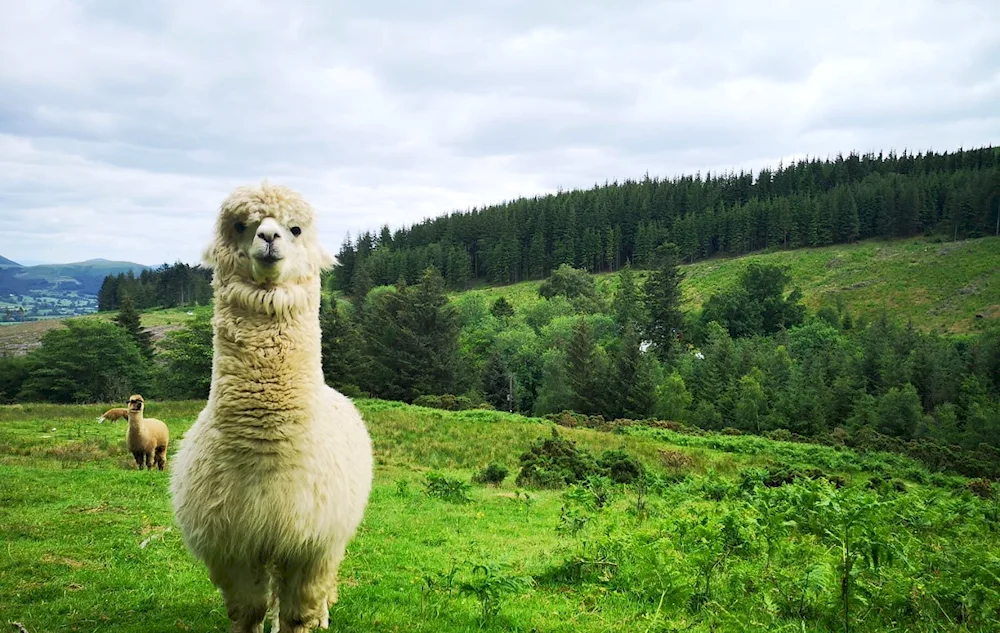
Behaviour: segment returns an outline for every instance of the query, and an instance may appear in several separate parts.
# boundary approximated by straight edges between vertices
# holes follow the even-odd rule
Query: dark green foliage
[[[511,389],[513,376],[507,369],[499,353],[495,350],[489,357],[483,370],[483,395],[488,403],[498,410],[513,410],[513,394]]]
[[[420,284],[416,286],[399,285],[395,292],[386,292],[366,303],[363,313],[367,351],[370,361],[362,388],[377,397],[411,402],[417,396],[453,392],[456,386],[457,344],[459,328],[456,314],[452,306],[448,305],[442,277],[435,269],[429,268],[423,273]]]
[[[7,404],[14,403],[21,388],[31,369],[31,359],[27,356],[0,356],[0,404]]]
[[[603,470],[613,483],[628,484],[634,483],[644,476],[644,469],[641,463],[623,449],[603,451],[597,462],[598,467]]]
[[[467,482],[435,472],[430,472],[425,475],[425,491],[428,496],[457,504],[466,504],[471,502],[472,500],[469,496],[471,485]]]
[[[806,309],[799,302],[802,294],[797,290],[792,290],[786,297],[785,290],[792,280],[787,271],[776,266],[751,262],[741,276],[737,286],[712,296],[705,304],[702,317],[705,324],[714,321],[724,326],[734,338],[756,335],[768,335],[802,323]]]
[[[492,304],[490,311],[493,316],[500,320],[515,316],[515,312],[513,306],[504,297],[500,297]]]
[[[200,267],[178,262],[172,265],[164,264],[155,269],[144,269],[137,278],[132,271],[106,277],[98,293],[98,310],[103,311],[120,309],[126,297],[130,298],[135,309],[143,310],[155,307],[168,307],[202,305],[208,304],[212,299],[211,271]]]
[[[121,328],[111,323],[96,321],[71,320],[66,322],[66,329],[51,330],[43,337],[41,347],[28,355],[29,370],[17,397],[17,401],[44,401],[61,403],[84,402],[124,402],[130,393],[140,392],[148,386],[147,362],[133,339]]]
[[[672,355],[682,334],[684,319],[680,309],[681,295],[680,283],[682,277],[678,267],[680,262],[677,247],[673,244],[667,244],[658,248],[655,255],[655,266],[644,284],[644,298],[648,320],[646,329],[647,335],[661,359],[667,359]]]
[[[604,406],[597,410],[609,418],[624,417],[636,419],[644,418],[651,414],[655,403],[656,389],[653,374],[652,359],[641,351],[638,335],[631,325],[627,325],[613,357],[613,370],[609,376],[611,388],[604,399]]]
[[[586,320],[581,317],[570,341],[566,356],[567,365],[566,370],[569,385],[574,395],[573,409],[585,413],[596,413],[603,411],[606,392],[605,371],[602,358],[598,353],[596,346],[591,337],[590,329]]]
[[[618,274],[618,286],[613,303],[614,318],[617,325],[622,330],[630,329],[635,332],[641,332],[645,329],[646,318],[644,312],[643,297],[635,279],[635,275],[630,265],[626,264]]]
[[[587,312],[596,311],[600,307],[593,278],[587,271],[574,268],[567,264],[561,264],[539,288],[539,295],[547,299],[559,296],[565,297],[581,310]]]
[[[645,269],[655,265],[655,249],[666,242],[677,244],[679,257],[688,262],[721,254],[736,255],[771,248],[802,248],[879,237],[906,237],[933,232],[953,239],[994,234],[997,223],[996,184],[1000,161],[995,147],[953,152],[852,154],[825,160],[807,159],[755,174],[748,172],[627,180],[588,189],[514,200],[467,212],[442,215],[380,237],[367,232],[346,241],[339,254],[335,287],[350,294],[353,288],[393,283],[402,276],[412,285],[426,266],[437,266],[452,287],[461,288],[470,278],[498,284],[542,277],[560,263],[593,272],[618,270],[628,262]],[[363,270],[368,281],[356,283]]]
[[[157,390],[161,397],[173,399],[203,399],[208,398],[211,382],[213,351],[213,334],[211,318],[207,313],[196,317],[182,329],[168,332],[160,343],[157,359],[158,365],[156,375]]]
[[[553,428],[551,437],[540,440],[532,445],[519,459],[521,466],[516,482],[518,486],[538,488],[556,488],[583,481],[589,476],[598,473],[598,467],[592,455],[586,450],[577,448],[574,443],[560,436],[557,430]]]
[[[115,323],[125,331],[136,343],[140,350],[147,359],[153,356],[152,336],[150,332],[142,327],[139,314],[136,310],[130,297],[125,296],[120,303],[119,313],[115,318]]]
[[[458,411],[476,409],[489,409],[490,405],[480,402],[478,402],[467,396],[447,394],[439,395],[425,395],[417,397],[413,402],[414,405],[451,411]]]
[[[501,485],[508,475],[509,471],[506,466],[500,465],[495,463],[491,463],[473,476],[473,482],[483,484],[487,484],[495,486]]]
[[[358,377],[364,374],[366,359],[363,354],[363,343],[357,327],[348,315],[335,299],[329,303],[325,302],[320,312],[321,346],[322,367],[325,380],[328,384],[342,391],[356,389]]]

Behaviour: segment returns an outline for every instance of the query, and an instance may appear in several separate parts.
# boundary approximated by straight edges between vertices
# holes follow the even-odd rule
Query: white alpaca
[[[222,204],[214,240],[206,252],[204,262],[214,268],[214,350],[212,382],[208,403],[184,438],[175,458],[171,487],[175,514],[187,546],[207,565],[212,582],[221,590],[235,633],[260,633],[270,597],[279,607],[274,619],[282,633],[328,628],[328,606],[337,600],[337,573],[347,545],[362,519],[372,486],[372,446],[361,415],[350,400],[325,384],[321,368],[319,315],[321,269],[334,263],[320,246],[310,205],[289,189],[266,184],[236,189]]]

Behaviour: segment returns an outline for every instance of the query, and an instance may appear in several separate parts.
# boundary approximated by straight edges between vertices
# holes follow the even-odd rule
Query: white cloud
[[[79,260],[107,253],[145,263],[197,259],[219,202],[234,185],[268,178],[298,187],[320,211],[324,241],[334,250],[347,231],[405,224],[457,209],[621,178],[759,166],[796,156],[885,149],[950,149],[996,143],[1000,134],[1000,66],[1000,8],[992,0],[945,2],[756,3],[692,1],[605,3],[512,2],[395,4],[182,0],[171,2],[37,0],[8,6],[0,25],[0,228],[6,232],[0,254],[14,259]]]

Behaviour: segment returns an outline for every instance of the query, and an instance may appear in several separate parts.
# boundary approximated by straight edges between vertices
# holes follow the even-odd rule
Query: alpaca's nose
[[[281,236],[277,229],[265,229],[263,230],[259,230],[257,236],[269,244]]]

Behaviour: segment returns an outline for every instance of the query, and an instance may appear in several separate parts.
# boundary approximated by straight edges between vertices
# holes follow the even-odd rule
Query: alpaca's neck
[[[320,346],[319,303],[319,282],[313,287],[296,287],[281,290],[277,296],[267,294],[262,301],[247,301],[246,292],[222,292],[215,304],[213,376],[211,396],[217,403],[243,407],[252,406],[264,411],[277,402],[305,402],[310,391],[323,382]],[[247,389],[247,381],[253,382],[253,389]]]
[[[144,427],[143,423],[144,421],[143,411],[138,411],[128,410],[127,417],[128,415],[128,424],[129,434],[141,435]]]

